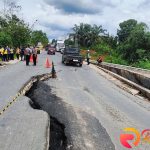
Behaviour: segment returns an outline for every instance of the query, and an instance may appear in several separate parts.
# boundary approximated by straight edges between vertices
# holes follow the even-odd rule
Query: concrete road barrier
[[[98,67],[107,73],[122,81],[135,88],[139,90],[142,94],[150,99],[150,76],[149,72],[150,72],[149,70],[142,69],[131,67],[120,65],[105,63],[101,63]],[[98,64],[94,61],[92,61],[92,64],[96,65]]]
[[[148,70],[137,68],[126,66],[114,64],[107,63],[103,63],[99,65],[101,66],[101,67],[113,72],[133,82],[148,89],[150,89],[150,71]]]

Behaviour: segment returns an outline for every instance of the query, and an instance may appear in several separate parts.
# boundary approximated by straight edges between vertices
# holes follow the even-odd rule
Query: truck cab
[[[63,52],[65,48],[65,46],[64,41],[58,40],[57,43],[56,47],[56,51],[59,52],[63,53]]]
[[[62,57],[62,63],[67,64],[65,65],[70,64],[75,64],[80,66],[81,67],[82,67],[83,61],[83,59],[81,55],[80,56],[80,52],[79,48],[74,48],[66,47],[64,50]]]

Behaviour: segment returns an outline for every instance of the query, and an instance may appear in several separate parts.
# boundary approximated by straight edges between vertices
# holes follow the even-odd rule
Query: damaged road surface
[[[149,115],[150,113],[150,102],[139,98],[131,94],[120,88],[115,85],[113,80],[109,80],[102,75],[100,71],[93,69],[92,65],[88,65],[84,64],[82,68],[73,66],[66,66],[61,63],[61,59],[62,55],[58,53],[54,56],[51,56],[51,60],[53,60],[57,74],[57,79],[44,81],[44,83],[50,87],[51,91],[55,96],[60,98],[62,100],[58,103],[57,101],[59,110],[58,110],[56,118],[61,115],[63,120],[63,115],[77,118],[78,122],[75,127],[72,128],[68,122],[67,124],[75,133],[74,128],[78,126],[82,127],[81,135],[78,137],[83,137],[84,133],[88,133],[86,144],[97,143],[94,137],[98,137],[101,142],[101,136],[94,134],[101,131],[101,125],[105,128],[112,141],[115,146],[115,150],[122,150],[124,148],[120,142],[120,135],[123,131],[124,128],[133,127],[140,131],[145,129],[149,129],[150,125]],[[138,145],[138,149],[150,150],[150,144],[140,144]],[[71,111],[60,111],[62,105],[65,109],[63,102],[67,103],[68,109],[71,109]],[[84,139],[83,138],[75,140],[76,143],[82,143]],[[94,150],[100,149],[100,145],[94,148]],[[43,101],[44,93],[41,97],[41,101]],[[90,128],[87,130],[83,127],[89,127],[90,124]],[[47,105],[43,106],[48,110]],[[77,119],[73,119],[75,123]],[[57,108],[51,108],[55,110]],[[102,142],[104,143],[108,141]],[[93,150],[93,148],[89,149]],[[73,108],[69,107],[72,106]],[[88,122],[88,124],[85,123]],[[99,123],[95,122],[101,122]],[[104,133],[104,138],[105,139]]]
[[[22,90],[22,86],[26,84],[31,77],[49,73],[51,70],[42,67],[47,56],[46,52],[40,55],[38,63],[36,67],[34,67],[34,72],[32,66],[26,68],[22,62],[16,64],[12,67],[10,66],[0,69],[0,81],[1,85],[0,96],[1,96],[0,107],[2,111],[0,121],[0,149],[5,150],[70,150],[124,150],[123,146],[120,141],[120,134],[122,134],[124,128],[132,127],[137,129],[139,132],[145,129],[149,129],[150,125],[149,115],[150,113],[150,102],[130,94],[116,86],[113,80],[109,80],[103,76],[101,72],[90,65],[90,66],[85,65],[81,68],[72,66],[66,66],[61,63],[61,55],[57,53],[55,56],[48,56],[54,63],[57,74],[57,78],[35,83],[31,90],[26,94],[29,98],[20,96],[17,94],[17,99],[13,99],[18,91]],[[150,144],[140,143],[139,142],[138,149],[150,150]],[[39,110],[33,110],[35,109],[41,109]],[[50,147],[49,144],[49,139],[50,141]]]
[[[94,117],[87,113],[82,110],[75,108],[70,105],[66,103],[60,98],[53,94],[50,87],[46,84],[43,82],[39,82],[31,89],[27,95],[31,99],[32,99],[34,106],[32,107],[36,108],[41,109],[47,112],[49,115],[51,119],[50,144],[50,150],[115,150],[115,148],[109,136],[98,120]]]

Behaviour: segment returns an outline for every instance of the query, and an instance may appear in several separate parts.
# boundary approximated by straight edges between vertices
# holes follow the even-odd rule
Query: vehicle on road
[[[37,54],[40,54],[43,49],[43,46],[41,42],[38,42],[37,47]]]
[[[56,50],[55,46],[51,45],[52,46],[49,46],[47,53],[47,54],[51,55],[55,55]]]
[[[64,49],[61,49],[60,52],[62,55],[64,53]]]
[[[62,63],[67,64],[65,65],[70,64],[75,64],[80,66],[81,67],[82,67],[83,61],[83,59],[81,55],[80,56],[80,52],[79,48],[71,48],[67,47],[66,49],[65,47],[62,57]]]
[[[59,52],[63,53],[63,52],[65,48],[65,46],[64,41],[60,40],[58,40],[56,46],[56,51]]]
[[[37,54],[40,54],[42,49],[41,47],[37,47]]]

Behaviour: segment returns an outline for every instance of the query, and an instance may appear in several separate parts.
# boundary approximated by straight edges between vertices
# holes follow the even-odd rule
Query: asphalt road
[[[85,64],[82,68],[73,66],[66,66],[61,63],[61,54],[57,53],[58,54],[50,58],[54,61],[55,67],[57,74],[58,79],[51,81],[53,80],[45,81],[46,85],[47,83],[51,88],[53,93],[59,97],[65,102],[79,109],[83,110],[91,115],[96,117],[99,121],[106,129],[115,145],[116,149],[120,150],[124,149],[120,143],[120,134],[123,133],[123,129],[128,127],[132,127],[136,128],[140,131],[150,128],[150,102],[142,100],[130,94],[116,86],[115,84],[109,81],[105,78],[97,71],[96,71],[91,67]],[[150,150],[150,144],[139,144],[138,149]]]
[[[47,73],[51,71],[51,69],[45,69],[44,65],[46,57],[48,57],[54,61],[55,67],[57,74],[57,79],[45,81],[46,84],[50,86],[53,93],[62,100],[66,103],[79,110],[84,111],[90,115],[95,117],[106,130],[108,133],[117,150],[125,150],[120,143],[119,137],[125,127],[132,127],[136,128],[140,131],[145,129],[150,128],[150,118],[149,120],[150,112],[150,103],[146,101],[140,99],[132,95],[121,89],[101,75],[98,71],[94,70],[92,66],[83,65],[83,68],[72,66],[66,66],[61,63],[61,54],[58,53],[54,56],[48,56],[44,52],[40,57],[37,67],[32,66],[26,67],[24,62],[20,62],[17,64],[5,67],[0,69],[0,111],[5,106],[20,89],[32,76],[40,74]],[[150,144],[140,144],[138,149],[150,150]],[[11,109],[15,108],[13,105]]]
[[[35,110],[29,105],[29,99],[26,97],[22,96],[17,99],[17,101],[12,104],[5,112],[0,115],[0,150],[44,150],[49,148],[49,117],[47,113],[43,111]],[[0,112],[6,106],[23,86],[32,76],[38,75],[51,72],[51,68],[48,69],[44,67],[47,55],[45,52],[40,55],[39,56],[38,63],[36,67],[31,65],[27,67],[24,62],[19,62],[16,64],[6,66],[2,68],[0,68]]]
[[[29,79],[33,76],[51,72],[51,68],[49,69],[45,68],[45,64],[47,55],[44,51],[44,53],[40,55],[38,61],[37,66],[33,66],[32,62],[31,64],[30,62],[30,66],[26,66],[25,63],[26,62],[20,62],[16,64],[5,66],[7,67],[0,68],[0,111],[6,106],[9,101],[11,101],[16,94]]]
[[[10,107],[8,111],[3,114],[5,115],[0,116],[0,150],[48,150],[49,146],[49,122],[49,117],[47,113],[46,112],[32,109],[30,105],[29,104],[30,99],[26,98],[28,97],[21,96],[17,102],[11,107]]]

